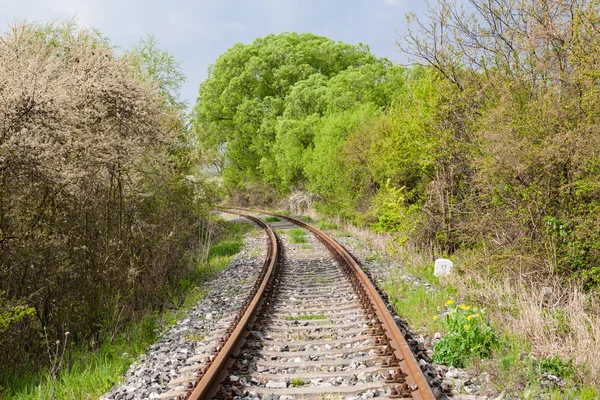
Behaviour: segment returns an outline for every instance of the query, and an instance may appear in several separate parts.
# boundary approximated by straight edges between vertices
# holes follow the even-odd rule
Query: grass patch
[[[342,231],[334,233],[336,234],[334,235],[339,238],[347,237],[351,237],[352,235],[348,232]]]
[[[403,281],[399,278],[391,278],[383,286],[397,314],[407,320],[411,326],[423,329],[430,333],[438,331],[443,331],[443,327],[439,320],[434,318],[439,312],[439,307],[446,302],[446,300],[455,296],[456,292],[452,287],[442,287],[435,291],[431,291],[428,287],[419,284],[417,285]]]
[[[293,228],[288,230],[288,234],[291,243],[307,243],[307,240],[305,236],[307,231],[301,228]]]
[[[244,245],[243,240],[238,240],[234,241],[227,241],[215,244],[210,248],[209,253],[209,258],[213,259],[214,258],[222,257],[226,257],[234,255],[238,253]]]
[[[232,260],[242,247],[244,235],[255,229],[253,224],[238,222],[230,222],[225,225],[224,232],[219,235],[220,239],[209,249],[209,261],[198,265],[190,276],[181,280],[169,289],[177,299],[170,302],[176,309],[166,309],[161,313],[155,311],[145,313],[138,321],[129,323],[120,333],[111,338],[108,333],[99,347],[92,351],[83,346],[70,345],[66,352],[62,370],[56,380],[54,398],[58,400],[85,399],[96,399],[121,381],[122,376],[133,362],[152,344],[157,341],[164,331],[186,315],[188,310],[204,297],[206,290],[202,287],[204,281],[225,268]],[[52,381],[47,370],[9,371],[0,376],[0,398],[5,399],[34,400],[49,400],[53,398]],[[200,340],[200,337],[190,337],[191,340]]]
[[[289,315],[285,317],[285,319],[290,321],[299,320],[318,320],[325,319],[328,317],[324,314],[320,313],[321,314],[302,314],[295,316],[293,316]]]
[[[322,230],[333,230],[338,229],[338,225],[333,223],[331,223],[325,220],[321,220],[318,224],[318,228]]]
[[[265,219],[266,222],[279,222],[280,220],[280,218],[273,216],[267,216]]]
[[[308,244],[303,244],[301,247],[302,249],[307,250],[312,249],[313,247],[312,245]]]
[[[304,385],[304,381],[302,378],[296,377],[298,378],[292,378],[290,381],[291,385],[294,387],[300,387]]]

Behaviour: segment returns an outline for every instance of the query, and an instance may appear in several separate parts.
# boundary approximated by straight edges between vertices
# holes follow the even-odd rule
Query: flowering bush
[[[441,317],[441,321],[448,332],[444,335],[443,339],[437,341],[434,345],[433,361],[437,363],[458,367],[464,367],[466,362],[475,357],[487,357],[493,348],[497,343],[497,338],[490,324],[485,318],[485,309],[480,309],[462,304],[455,306],[453,300],[448,300],[446,304],[447,312]],[[438,318],[437,314],[434,319]]]

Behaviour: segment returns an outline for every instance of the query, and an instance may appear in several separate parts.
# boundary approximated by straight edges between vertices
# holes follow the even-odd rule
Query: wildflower
[[[461,309],[465,309],[468,307],[464,304],[460,304],[459,307]]]
[[[437,318],[437,315],[434,315],[433,318],[434,321],[437,320],[438,316]]]
[[[475,314],[474,317],[476,318],[480,317],[480,314]]]
[[[470,329],[470,325],[465,325],[464,328],[465,330],[469,330]]]
[[[468,317],[467,315],[467,320],[470,321],[471,321],[473,317],[474,316],[470,315]]]
[[[448,300],[446,304],[449,306],[454,304],[454,301],[450,299],[451,300]]]

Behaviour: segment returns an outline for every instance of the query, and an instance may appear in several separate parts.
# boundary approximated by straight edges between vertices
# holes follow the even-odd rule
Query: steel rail
[[[216,394],[219,389],[222,379],[224,379],[233,353],[241,343],[242,339],[245,338],[250,320],[254,318],[259,306],[266,288],[280,259],[281,252],[277,237],[269,225],[255,217],[230,210],[223,209],[219,209],[219,211],[241,216],[245,218],[250,219],[266,231],[268,238],[268,244],[267,257],[263,269],[262,275],[262,280],[253,297],[250,301],[242,316],[222,347],[218,354],[204,373],[187,399],[190,400],[203,400],[211,398]]]
[[[285,219],[294,224],[305,228],[310,231],[337,253],[353,271],[360,281],[376,312],[379,317],[388,339],[396,357],[401,361],[400,366],[404,371],[409,373],[406,379],[411,389],[413,398],[420,400],[436,400],[435,396],[406,340],[377,290],[371,281],[351,254],[335,240],[317,228],[302,221],[291,217],[262,210],[237,207],[229,207],[234,209],[270,215]]]

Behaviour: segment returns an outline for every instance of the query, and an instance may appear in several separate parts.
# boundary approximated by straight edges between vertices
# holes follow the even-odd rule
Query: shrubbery
[[[196,182],[184,179],[184,153],[175,153],[181,132],[180,111],[159,93],[160,82],[144,79],[137,74],[147,60],[129,53],[118,57],[107,41],[95,32],[77,29],[73,23],[43,25],[23,23],[12,27],[0,40],[0,231],[0,369],[46,361],[44,341],[63,337],[68,330],[71,342],[96,348],[101,340],[148,307],[160,306],[168,297],[168,287],[190,271],[191,265],[185,262],[185,257],[196,244],[203,199],[196,196]]]

